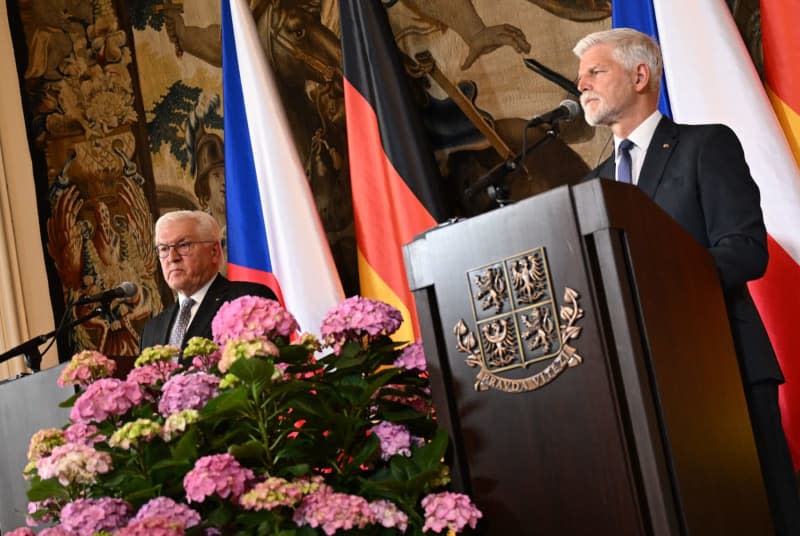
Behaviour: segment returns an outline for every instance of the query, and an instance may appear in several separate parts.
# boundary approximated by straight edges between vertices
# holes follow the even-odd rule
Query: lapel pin
[[[664,143],[662,146],[663,149],[669,149],[670,145],[668,143]]]

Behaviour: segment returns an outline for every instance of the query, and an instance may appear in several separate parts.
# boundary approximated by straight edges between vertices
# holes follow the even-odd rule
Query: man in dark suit
[[[158,344],[173,344],[183,349],[187,341],[194,336],[212,338],[211,325],[213,318],[223,303],[245,295],[277,299],[272,290],[263,285],[244,282],[232,282],[218,273],[223,260],[220,226],[213,217],[203,211],[176,211],[165,214],[158,219],[155,226],[155,241],[163,276],[170,288],[177,293],[177,301],[145,324],[141,339],[141,347],[144,348]],[[180,313],[182,303],[186,310],[182,324]]]
[[[746,286],[747,282],[761,277],[766,269],[768,256],[759,189],[750,175],[741,144],[732,130],[723,125],[680,125],[661,115],[657,110],[662,64],[659,46],[646,35],[631,29],[615,29],[591,34],[579,41],[573,51],[580,59],[578,86],[586,120],[591,126],[602,125],[610,128],[614,137],[615,154],[593,171],[588,178],[603,177],[636,184],[711,253],[717,266],[723,290],[771,511],[778,534],[800,534],[800,504],[790,456],[782,426],[778,403],[778,386],[784,380],[766,332]]]

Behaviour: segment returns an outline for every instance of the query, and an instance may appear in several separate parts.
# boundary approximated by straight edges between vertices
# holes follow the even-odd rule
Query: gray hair
[[[201,238],[205,240],[213,240],[219,242],[221,239],[221,229],[219,223],[209,214],[203,211],[197,210],[179,210],[166,213],[159,217],[155,224],[155,230],[154,237],[156,241],[159,235],[159,231],[162,226],[170,223],[189,220],[193,222]]]
[[[609,30],[591,33],[580,40],[573,49],[574,54],[580,58],[589,48],[602,44],[611,44],[615,59],[628,71],[632,71],[638,64],[646,64],[651,72],[651,77],[649,86],[651,90],[658,91],[662,74],[663,62],[659,45],[648,35],[630,28],[617,28]]]

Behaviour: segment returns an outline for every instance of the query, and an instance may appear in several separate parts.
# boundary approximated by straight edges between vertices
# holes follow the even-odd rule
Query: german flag
[[[437,191],[440,180],[430,151],[426,145],[418,113],[411,101],[408,85],[384,8],[379,0],[341,1],[341,36],[344,72],[344,91],[354,216],[358,250],[359,278],[362,295],[387,302],[401,311],[406,321],[396,335],[397,340],[411,341],[419,338],[419,326],[403,263],[402,246],[410,242],[418,235],[444,219],[445,213]]]

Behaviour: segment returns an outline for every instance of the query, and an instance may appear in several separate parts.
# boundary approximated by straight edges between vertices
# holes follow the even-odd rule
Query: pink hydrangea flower
[[[142,387],[154,387],[160,382],[164,382],[170,377],[173,372],[179,368],[178,364],[171,361],[157,361],[155,362],[132,369],[128,374],[126,380]]]
[[[208,401],[218,395],[219,377],[201,372],[191,374],[180,374],[172,377],[162,386],[162,393],[158,408],[161,415],[165,417],[186,409],[202,409]]]
[[[187,498],[189,502],[202,502],[205,498],[215,494],[222,498],[230,498],[235,501],[242,495],[249,481],[254,480],[254,473],[249,469],[242,467],[232,455],[226,453],[217,455],[206,456],[199,459],[193,468],[185,475],[183,483]]]
[[[60,512],[61,506],[58,501],[51,497],[41,501],[32,501],[28,503],[27,508],[28,515],[26,518],[26,525],[30,527],[36,526],[43,524],[51,523],[55,519],[57,514]]]
[[[64,528],[73,532],[78,536],[91,536],[95,533],[103,530],[113,532],[127,525],[131,510],[131,505],[122,499],[106,498],[95,499],[78,499],[64,506],[61,512],[61,523]]]
[[[99,451],[89,446],[69,443],[55,448],[49,457],[43,458],[36,462],[36,467],[40,477],[44,479],[57,478],[62,485],[67,486],[73,483],[90,484],[95,482],[98,474],[103,474],[109,472],[112,466],[111,456],[107,453]]]
[[[192,357],[191,365],[191,369],[201,371],[210,372],[219,362],[222,355],[221,351],[217,351],[207,355],[200,355]]]
[[[416,342],[405,347],[399,357],[393,363],[395,367],[407,370],[414,370],[425,371],[427,367],[426,359],[422,343]]]
[[[106,439],[104,435],[100,434],[98,428],[92,424],[82,422],[78,422],[71,425],[65,429],[64,434],[67,442],[90,446]]]
[[[149,518],[162,518],[168,521],[174,525],[178,525],[182,528],[190,528],[200,524],[201,520],[200,514],[185,504],[179,503],[168,497],[155,497],[141,507],[132,521],[137,522],[143,521]]]
[[[115,533],[115,536],[185,536],[185,529],[181,524],[162,517],[149,517],[138,521],[133,521],[126,526]]]
[[[74,355],[71,360],[62,371],[56,383],[61,387],[68,385],[77,385],[83,387],[87,386],[96,380],[101,378],[110,377],[116,369],[116,363],[101,353],[93,350],[85,350]]]
[[[405,532],[408,524],[408,516],[393,503],[384,500],[370,502],[369,506],[373,514],[375,523],[387,528],[395,528],[401,532]]]
[[[372,524],[376,520],[367,500],[359,496],[322,490],[305,497],[294,513],[293,520],[299,526],[309,526],[313,528],[321,528],[326,535],[331,535],[340,530],[364,529],[368,524]]]
[[[31,529],[27,527],[21,527],[11,531],[7,533],[7,536],[36,536],[36,533]]]
[[[105,378],[92,383],[76,401],[69,416],[73,422],[101,422],[112,416],[118,416],[123,415],[142,402],[143,396],[139,386],[133,383],[113,378]]]
[[[385,421],[382,422],[372,427],[371,431],[376,434],[380,441],[381,453],[381,459],[386,460],[397,454],[407,457],[411,455],[411,434],[406,426]]]
[[[57,525],[49,528],[46,528],[39,532],[39,536],[76,536],[76,533],[73,532],[66,529],[61,525]]]
[[[468,525],[474,529],[482,514],[466,495],[452,492],[442,492],[428,495],[421,500],[424,511],[425,521],[423,528],[423,533],[431,530],[437,533],[448,531],[460,532]]]
[[[222,305],[212,322],[212,331],[215,342],[221,345],[231,339],[242,339],[246,340],[261,336],[272,339],[278,336],[288,337],[298,330],[298,325],[293,315],[287,311],[276,301],[260,297],[248,296],[243,296]]]
[[[325,344],[332,346],[335,353],[339,353],[344,343],[348,341],[354,341],[373,340],[381,336],[391,335],[399,328],[402,322],[402,315],[397,309],[381,301],[368,299],[358,296],[353,296],[332,308],[325,316],[320,331]]]

